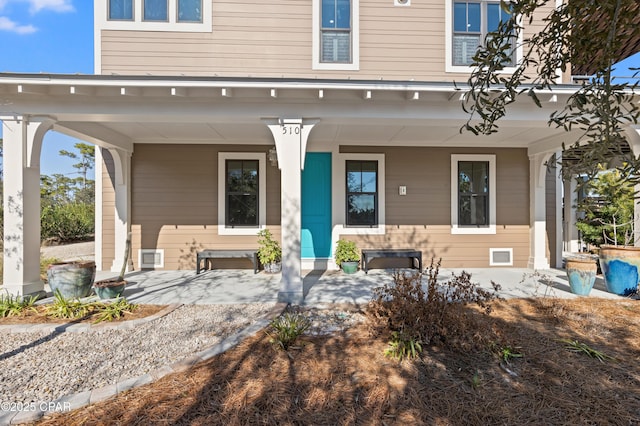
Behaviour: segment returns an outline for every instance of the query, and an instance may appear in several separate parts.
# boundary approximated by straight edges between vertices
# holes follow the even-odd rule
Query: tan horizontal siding
[[[205,249],[236,249],[257,248],[257,238],[253,236],[238,236],[218,235],[218,194],[218,152],[266,152],[265,146],[240,145],[199,145],[144,144],[136,145],[132,159],[132,220],[134,265],[138,265],[138,249],[163,249],[165,253],[165,269],[195,269],[195,252]],[[280,237],[280,171],[266,162],[267,193],[267,224],[278,240]],[[215,265],[243,267],[241,262],[219,260]]]
[[[376,148],[374,152],[383,152],[385,156],[386,182],[386,234],[354,237],[362,248],[413,248],[421,250],[425,259],[432,257],[442,258],[444,267],[489,267],[489,248],[514,248],[514,266],[526,268],[529,256],[529,163],[526,149],[436,148],[420,147]],[[452,235],[450,226],[451,220],[451,198],[450,167],[452,154],[496,154],[496,195],[497,199],[496,224],[496,235]],[[341,152],[367,152],[367,147],[341,146]],[[399,197],[397,188],[401,185],[407,186],[407,195]]]

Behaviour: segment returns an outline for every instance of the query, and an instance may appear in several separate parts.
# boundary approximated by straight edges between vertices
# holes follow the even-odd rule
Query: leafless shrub
[[[459,275],[452,274],[452,278],[445,282],[438,282],[438,276],[441,262],[433,260],[424,274],[394,273],[394,283],[375,288],[373,297],[367,308],[367,313],[371,321],[372,331],[378,334],[390,332],[397,333],[404,338],[416,340],[425,344],[441,342],[453,343],[458,346],[467,346],[477,339],[473,325],[474,316],[467,305],[472,304],[476,305],[486,314],[491,313],[491,303],[498,298],[499,285],[493,282],[493,290],[482,289],[478,284],[471,281],[471,275],[464,271]],[[426,290],[423,285],[423,278],[426,274]]]

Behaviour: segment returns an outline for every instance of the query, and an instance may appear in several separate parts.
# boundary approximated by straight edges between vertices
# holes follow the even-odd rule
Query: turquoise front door
[[[307,259],[330,258],[331,249],[331,153],[316,153],[312,152],[306,154],[305,165],[302,174],[302,195],[301,220],[302,224],[301,247],[301,257]]]

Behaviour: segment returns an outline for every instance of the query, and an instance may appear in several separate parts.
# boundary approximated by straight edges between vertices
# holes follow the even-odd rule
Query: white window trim
[[[351,63],[332,63],[320,62],[320,52],[321,6],[322,0],[313,0],[312,11],[312,69],[317,70],[359,70],[359,0],[351,0],[351,18],[352,22],[351,35],[351,47],[352,59]]]
[[[134,0],[134,10],[133,20],[108,20],[108,0],[94,0],[94,18],[96,31],[103,30],[153,31],[174,32],[212,32],[212,0],[203,0],[202,9],[202,22],[177,22],[177,0],[169,0],[168,22],[146,21],[142,20],[143,12],[143,0]]]
[[[338,235],[384,235],[386,219],[385,214],[386,199],[385,198],[385,154],[377,154],[350,153],[348,154],[340,154],[334,155],[332,179],[333,179],[333,191],[334,195],[333,200],[334,233]],[[347,160],[377,161],[378,165],[378,225],[374,227],[346,227],[346,186],[345,182],[346,164]]]
[[[455,0],[445,0],[445,72],[450,73],[470,73],[474,70],[472,66],[459,66],[453,65],[453,60],[452,56],[453,48],[453,4]],[[523,51],[522,40],[523,34],[521,33],[518,38],[516,50],[516,63],[520,62],[523,56]],[[506,67],[498,73],[510,74],[516,71],[516,67]]]
[[[261,230],[266,228],[266,154],[245,152],[238,153],[230,152],[220,152],[218,155],[218,235],[255,235]],[[226,160],[258,160],[259,186],[258,223],[258,227],[226,227]]]
[[[453,154],[451,157],[451,234],[496,234],[496,155],[466,154]],[[481,227],[463,226],[458,226],[458,161],[482,161],[489,162],[489,225]]]

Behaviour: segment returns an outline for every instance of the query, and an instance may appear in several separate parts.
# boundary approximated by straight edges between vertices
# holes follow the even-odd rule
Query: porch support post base
[[[287,303],[296,305],[301,304],[304,300],[304,295],[302,291],[279,291],[277,299],[279,303]]]

